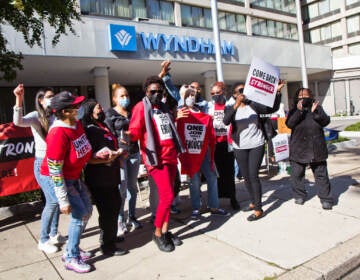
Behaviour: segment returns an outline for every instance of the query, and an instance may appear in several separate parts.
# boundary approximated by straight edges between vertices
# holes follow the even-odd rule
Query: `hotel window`
[[[322,15],[328,13],[330,11],[330,7],[329,2],[328,0],[323,0],[319,2],[318,1],[319,9],[319,14]]]
[[[350,56],[351,55],[360,55],[360,43],[355,43],[357,44],[352,44],[348,46]]]
[[[224,12],[218,12],[219,29],[223,30],[239,32],[246,33],[245,18],[243,15],[236,14]]]
[[[296,25],[273,21],[274,20],[269,20],[257,18],[252,17],[252,30],[254,35],[268,36],[273,37],[289,39],[295,40],[298,38],[297,27]]]
[[[318,28],[310,30],[310,35],[311,43],[317,43],[321,41],[320,33],[320,29]]]
[[[310,4],[308,7],[308,14],[310,19],[313,18],[317,17],[319,14],[318,7],[318,3],[312,3],[314,4]]]
[[[332,49],[332,54],[333,58],[337,58],[346,56],[345,55],[345,52],[343,48],[344,47],[339,47]]]
[[[360,17],[357,13],[357,15],[349,17],[346,19],[347,27],[347,31],[348,35],[355,35],[359,32],[360,28]]]
[[[208,28],[212,28],[211,14],[211,10],[209,9],[204,8],[185,5],[181,5],[181,10],[182,26],[203,27]]]
[[[355,4],[359,4],[359,0],[346,0],[346,6],[349,6]]]
[[[174,14],[173,3],[172,1],[152,0],[80,0],[81,13],[86,14],[98,15],[111,16],[115,16],[129,18],[150,18],[162,20],[170,23],[174,23]]]
[[[250,3],[252,7],[257,7],[275,10],[281,11],[283,12],[295,14],[296,11],[295,6],[295,0],[251,0]]]

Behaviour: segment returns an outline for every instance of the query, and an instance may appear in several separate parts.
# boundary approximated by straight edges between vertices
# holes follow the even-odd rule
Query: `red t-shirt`
[[[59,161],[64,161],[62,171],[64,179],[76,180],[80,178],[81,172],[87,161],[90,159],[92,150],[91,146],[85,134],[83,127],[79,121],[76,124],[76,129],[64,126],[53,126],[48,133],[46,138],[47,148],[46,155],[42,163],[40,174],[49,176],[48,159]]]
[[[213,167],[214,152],[215,144],[215,135],[211,116],[201,112],[193,112],[191,110],[187,118],[179,118],[177,121],[177,129],[181,139],[185,145],[186,149],[185,153],[180,154],[179,158],[181,163],[181,173],[189,175],[191,177],[200,170],[202,163],[207,152],[210,151],[212,166]]]
[[[153,129],[154,138],[156,145],[156,152],[158,159],[158,164],[161,165],[166,164],[170,164],[177,165],[177,153],[175,145],[171,131],[169,123],[168,115],[162,113],[156,109],[153,109],[152,127]],[[135,105],[132,112],[132,115],[129,126],[129,129],[132,141],[140,140],[140,147],[143,160],[146,166],[148,171],[151,171],[154,167],[146,164],[146,144],[148,137],[148,133],[146,129],[144,113],[144,105],[142,100]]]

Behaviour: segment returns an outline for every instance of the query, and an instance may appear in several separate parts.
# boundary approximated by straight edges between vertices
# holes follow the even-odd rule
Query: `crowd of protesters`
[[[41,216],[41,229],[38,249],[51,254],[58,250],[57,245],[67,242],[66,249],[62,257],[67,269],[80,273],[90,272],[91,268],[85,261],[93,256],[79,247],[81,236],[92,213],[92,203],[97,207],[100,232],[100,250],[104,255],[119,256],[128,253],[127,249],[120,248],[117,243],[130,230],[140,229],[142,225],[136,216],[137,184],[140,163],[145,164],[150,186],[150,204],[154,229],[152,239],[161,251],[170,252],[183,243],[170,229],[170,213],[176,214],[180,212],[176,205],[180,182],[180,173],[188,176],[191,207],[191,219],[199,219],[202,213],[201,185],[204,178],[207,186],[207,208],[211,215],[226,217],[230,215],[228,211],[219,207],[219,197],[229,198],[232,210],[239,211],[240,207],[236,196],[235,177],[242,176],[250,198],[249,204],[240,210],[253,212],[246,220],[254,221],[264,217],[261,200],[262,192],[259,172],[265,149],[265,141],[271,142],[274,133],[269,133],[260,114],[272,114],[279,109],[284,82],[280,79],[273,107],[268,107],[247,99],[244,93],[245,84],[238,82],[232,86],[230,98],[226,96],[226,85],[222,82],[215,82],[210,89],[212,99],[208,102],[202,97],[200,84],[195,81],[177,88],[173,83],[170,73],[171,61],[163,61],[159,75],[147,77],[143,84],[143,98],[130,110],[130,98],[127,89],[120,84],[112,84],[112,107],[105,111],[97,101],[64,91],[57,94],[50,88],[39,91],[35,98],[36,110],[23,117],[22,106],[25,91],[21,83],[13,90],[16,98],[13,121],[18,126],[31,127],[36,147],[34,170],[35,177],[45,197],[45,206]],[[329,118],[312,95],[310,89],[300,88],[296,94],[294,105],[289,114],[286,124],[292,131],[290,145],[291,176],[296,204],[304,204],[306,196],[303,180],[307,164],[314,171],[316,184],[320,186],[319,196],[324,210],[330,210],[333,204],[326,164],[327,152],[322,128],[329,123]],[[71,215],[67,239],[58,232],[59,212]],[[123,206],[128,199],[127,218]],[[239,166],[240,172],[235,170],[234,166]]]

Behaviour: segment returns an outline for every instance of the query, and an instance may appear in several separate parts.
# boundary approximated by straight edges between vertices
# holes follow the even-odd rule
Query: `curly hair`
[[[146,78],[143,83],[143,91],[146,92],[147,88],[150,84],[160,84],[163,89],[165,89],[165,85],[163,81],[160,77],[156,76],[150,76]]]

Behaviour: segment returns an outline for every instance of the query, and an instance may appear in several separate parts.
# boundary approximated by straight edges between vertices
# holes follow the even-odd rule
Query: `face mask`
[[[129,106],[130,102],[129,98],[122,98],[118,100],[118,105],[124,108],[127,108]]]
[[[105,119],[105,114],[102,110],[99,114],[98,112],[97,119],[97,121],[103,122]]]
[[[185,99],[185,103],[187,107],[193,107],[195,103],[195,98],[190,96]]]
[[[303,108],[309,108],[311,107],[313,103],[313,99],[311,98],[303,98],[302,103]]]
[[[222,105],[225,104],[226,100],[224,96],[221,94],[217,95],[213,95],[212,97],[212,100],[217,104],[218,104]]]
[[[51,99],[53,98],[45,98],[44,96],[44,104],[45,108],[50,107],[51,103]]]
[[[154,94],[149,97],[148,97],[152,105],[159,105],[161,101],[162,97],[162,94],[160,93],[156,93]]]
[[[77,112],[77,116],[76,119],[79,120],[83,118],[84,116],[85,110],[84,112],[84,107],[82,106],[80,106]]]

